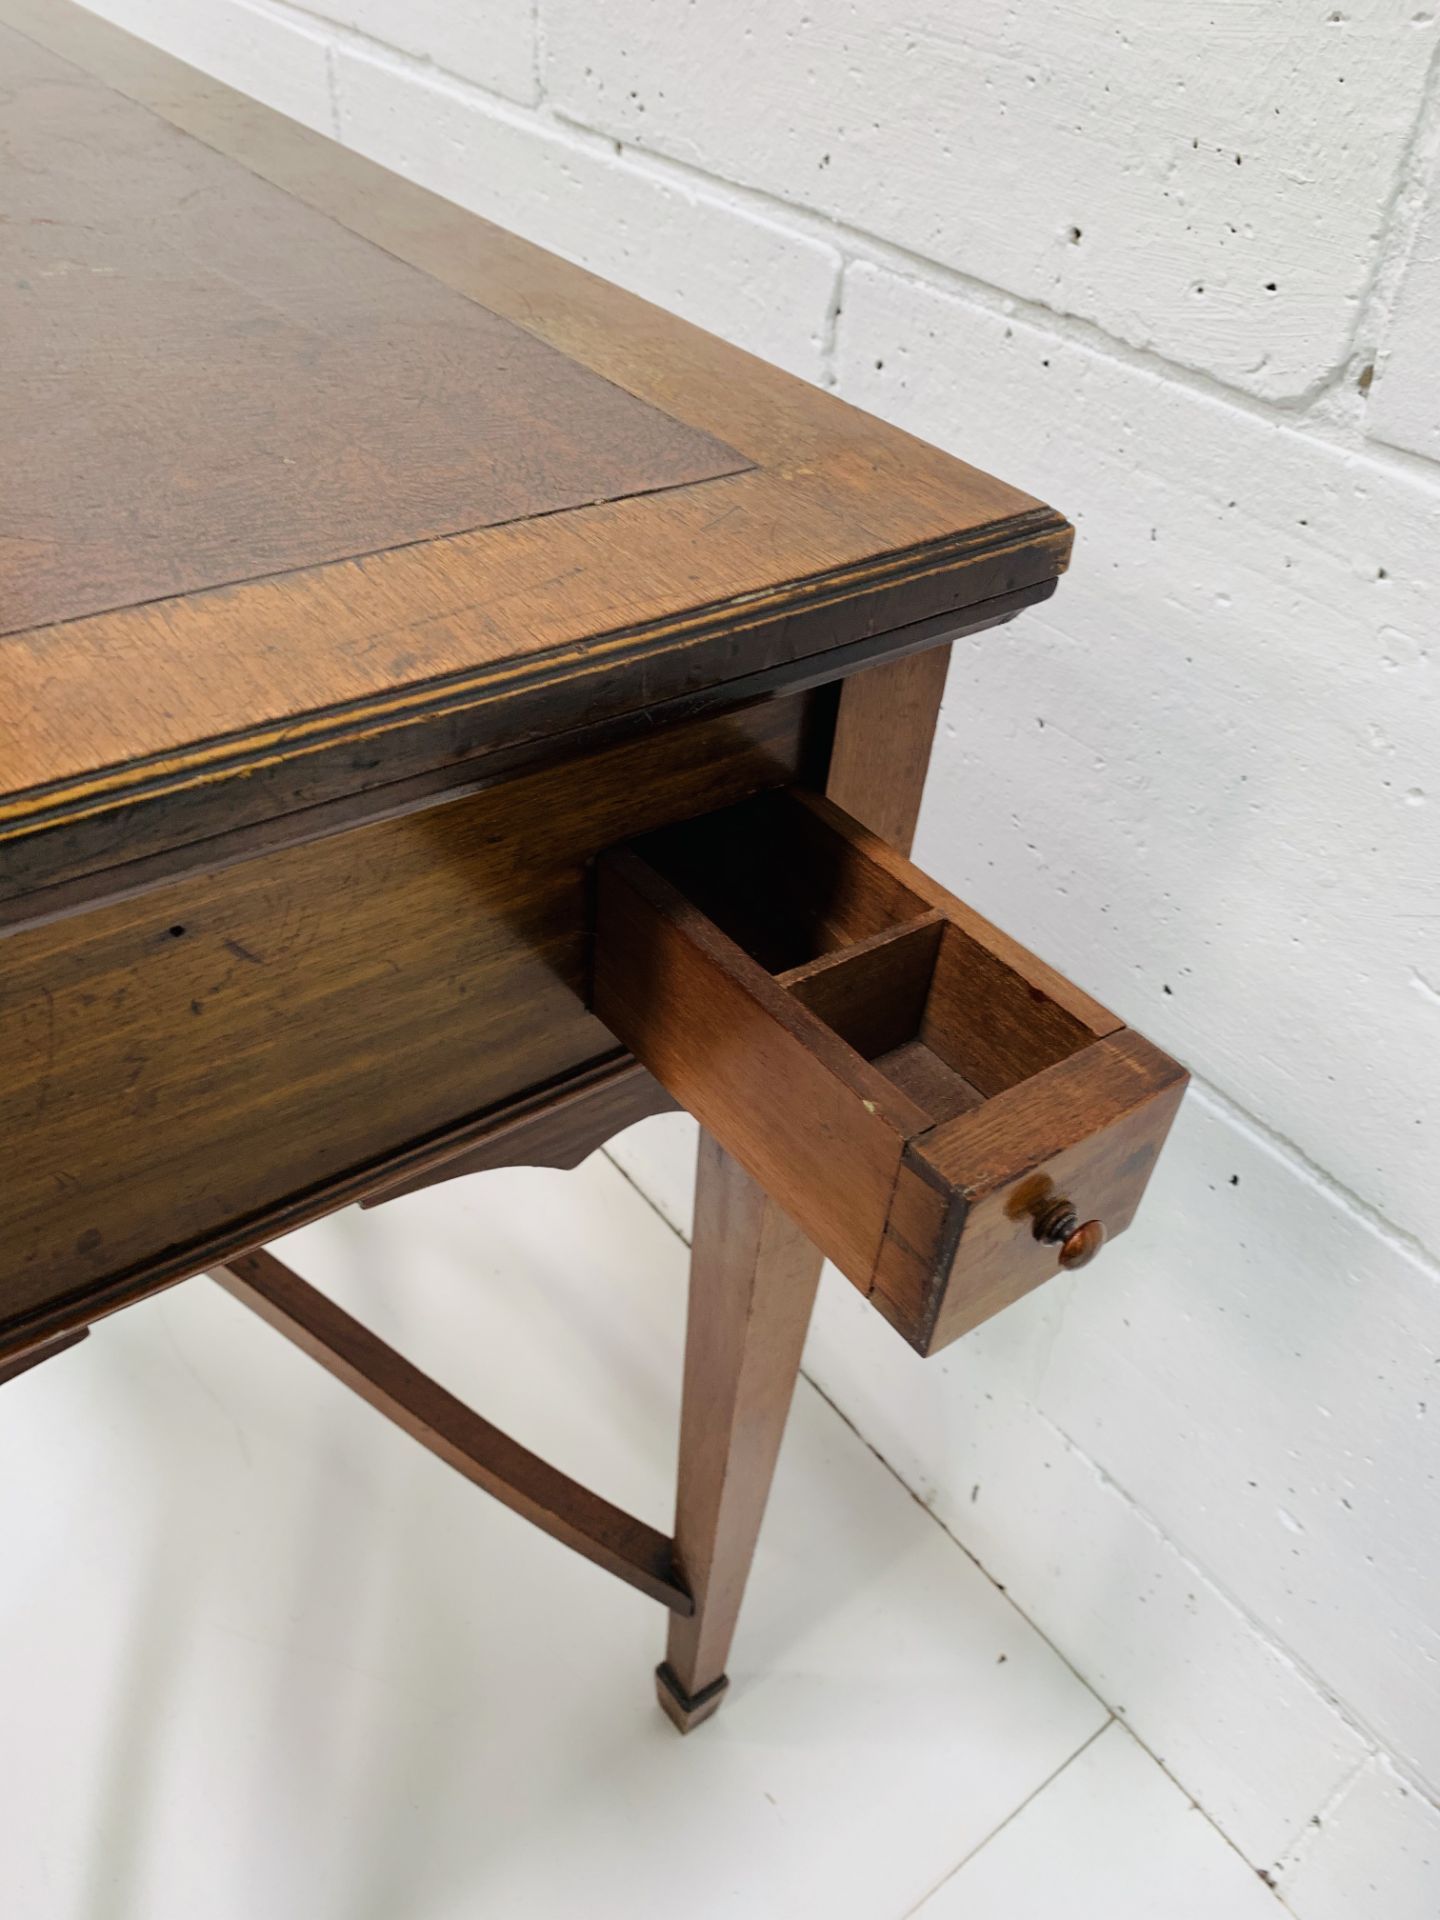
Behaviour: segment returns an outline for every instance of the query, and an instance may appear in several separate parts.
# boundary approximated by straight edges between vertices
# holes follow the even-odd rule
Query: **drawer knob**
[[[1086,1266],[1098,1254],[1106,1239],[1106,1229],[1099,1220],[1079,1221],[1076,1209],[1068,1199],[1056,1196],[1045,1203],[1036,1214],[1034,1231],[1037,1239],[1060,1248],[1059,1263],[1062,1269],[1073,1271]]]

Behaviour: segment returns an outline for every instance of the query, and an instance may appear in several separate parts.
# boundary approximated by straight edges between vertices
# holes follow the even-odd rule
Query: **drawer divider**
[[[774,790],[601,853],[596,868],[592,1009],[618,1039],[702,1124],[914,1346],[931,1352],[1061,1271],[1086,1264],[1133,1216],[1187,1079],[1181,1067],[827,800],[798,790]]]

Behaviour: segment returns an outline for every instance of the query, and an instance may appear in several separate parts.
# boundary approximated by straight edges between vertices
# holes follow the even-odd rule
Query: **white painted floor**
[[[532,1531],[418,1449],[205,1280],[198,1280],[103,1324],[88,1342],[0,1392],[0,1914],[11,1920],[649,1920],[734,1915],[870,1920],[1280,1920],[1280,1905],[1171,1781],[816,1392],[801,1384],[721,1715],[683,1742],[654,1706],[650,1678],[664,1636],[661,1610]],[[668,1527],[686,1259],[680,1240],[600,1155],[578,1173],[517,1172],[479,1177],[294,1235],[285,1257],[489,1416],[654,1523]]]

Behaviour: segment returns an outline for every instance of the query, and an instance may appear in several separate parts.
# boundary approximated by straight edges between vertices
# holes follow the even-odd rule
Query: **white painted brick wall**
[[[840,272],[840,254],[830,245],[734,207],[725,196],[615,155],[613,143],[515,112],[443,78],[346,45],[334,54],[339,132],[347,144],[445,195],[714,330],[719,313],[727,336],[794,372],[819,379]]]
[[[676,0],[312,0],[110,0],[99,10],[390,165],[1055,501],[1080,527],[1074,572],[1046,609],[958,646],[916,852],[936,873],[1190,1063],[1200,1078],[1138,1225],[1088,1273],[1056,1283],[930,1364],[911,1356],[842,1281],[828,1279],[807,1362],[817,1380],[1306,1920],[1431,1920],[1440,1824],[1440,831],[1440,189],[1436,11],[1428,0],[1105,7],[909,4],[683,6]],[[692,1130],[675,1116],[633,1131],[613,1153],[677,1224],[688,1218]]]
[[[1380,359],[1368,411],[1370,431],[1378,440],[1433,460],[1440,460],[1440,170],[1438,166],[1427,196],[1424,214],[1380,343]]]
[[[1286,1899],[1309,1920],[1351,1920],[1355,1915],[1383,1916],[1383,1920],[1432,1920],[1440,1910],[1440,1816],[1432,1805],[1418,1800],[1414,1789],[1377,1758],[1364,1768],[1331,1808],[1315,1822],[1285,1867],[1279,1885]]]
[[[309,0],[306,11],[354,32],[359,39],[374,39],[456,78],[523,103],[534,103],[539,93],[534,12],[531,0],[485,0],[483,5],[457,5],[454,0],[331,0]]]
[[[563,113],[635,144],[770,193],[944,265],[1274,398],[1293,397],[1323,378],[1344,358],[1374,259],[1374,243],[1419,106],[1437,31],[1433,10],[1405,0],[1338,6],[1305,0],[1167,7],[1143,0],[1080,8],[1061,0],[983,0],[813,6],[809,0],[749,0],[701,7],[668,0],[545,0],[547,89]]]

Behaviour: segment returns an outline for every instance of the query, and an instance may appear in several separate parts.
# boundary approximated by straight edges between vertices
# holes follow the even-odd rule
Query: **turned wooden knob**
[[[1057,1196],[1047,1201],[1038,1211],[1035,1218],[1036,1239],[1059,1247],[1059,1265],[1066,1270],[1076,1270],[1085,1266],[1098,1254],[1106,1239],[1106,1229],[1098,1219],[1080,1223],[1075,1206],[1067,1199]]]

